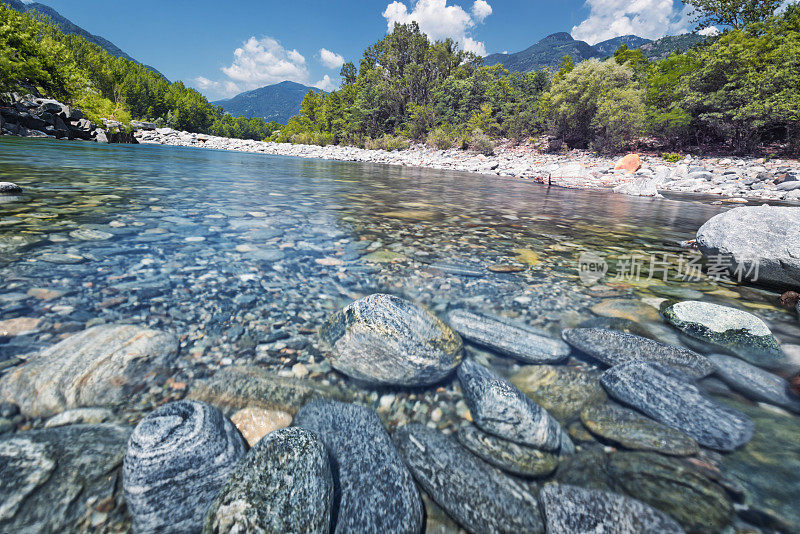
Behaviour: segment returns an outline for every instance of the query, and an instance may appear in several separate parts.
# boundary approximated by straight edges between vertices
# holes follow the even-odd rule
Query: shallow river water
[[[776,293],[741,286],[695,270],[697,254],[681,246],[707,220],[728,207],[692,199],[644,199],[606,193],[552,188],[519,180],[411,168],[311,160],[174,147],[102,145],[47,140],[0,138],[0,180],[22,185],[25,195],[0,199],[0,321],[23,317],[37,320],[31,333],[0,338],[0,373],[18,367],[28,354],[93,325],[120,321],[178,333],[182,346],[175,368],[155,377],[143,396],[116,408],[120,420],[133,423],[162,402],[183,397],[193,384],[230,365],[254,365],[279,375],[349,390],[358,402],[376,408],[389,431],[412,420],[452,433],[471,419],[455,377],[435,387],[409,389],[371,388],[353,382],[330,367],[315,332],[332,312],[365,295],[388,292],[423,305],[441,317],[455,307],[507,317],[559,336],[563,329],[584,325],[621,329],[680,346],[688,342],[658,315],[664,300],[700,300],[741,308],[762,318],[792,356],[800,343],[796,316],[778,307]],[[630,494],[679,517],[685,528],[698,532],[740,528],[797,528],[800,521],[800,418],[775,408],[749,402],[712,377],[701,381],[701,389],[746,412],[756,422],[756,437],[747,447],[729,455],[703,449],[691,458],[629,451],[582,428],[579,411],[554,409],[580,450],[558,469],[557,480]],[[467,343],[466,353],[511,378],[525,371],[523,365]],[[599,366],[574,354],[566,365],[597,378]],[[588,259],[609,267],[603,278],[579,276]],[[453,524],[429,510],[429,527],[446,529]],[[39,428],[43,420],[26,421],[26,428]]]

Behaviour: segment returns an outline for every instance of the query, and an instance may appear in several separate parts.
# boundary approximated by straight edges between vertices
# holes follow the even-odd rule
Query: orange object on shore
[[[642,166],[642,162],[638,154],[628,154],[616,163],[615,170],[624,170],[630,173],[633,173],[639,170]]]

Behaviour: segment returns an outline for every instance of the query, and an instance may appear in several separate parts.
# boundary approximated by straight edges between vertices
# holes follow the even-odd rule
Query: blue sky
[[[353,1],[333,0],[237,0],[226,2],[206,0],[139,0],[135,2],[100,0],[40,0],[87,30],[110,40],[138,60],[154,66],[172,80],[182,80],[214,99],[288,79],[327,89],[337,87],[339,67],[342,61],[358,61],[364,48],[382,38],[391,22],[417,20],[426,32],[436,38],[452,37],[479,54],[522,50],[550,33],[567,30],[575,37],[593,43],[612,37],[631,33],[650,38],[687,31],[691,26],[688,14],[679,0],[364,0]]]

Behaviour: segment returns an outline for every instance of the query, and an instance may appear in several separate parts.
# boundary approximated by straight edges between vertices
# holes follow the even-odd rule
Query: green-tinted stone
[[[746,446],[723,457],[722,464],[723,471],[742,485],[745,491],[745,502],[752,511],[748,516],[758,517],[758,522],[785,532],[795,531],[800,523],[800,418],[779,414],[739,402],[719,398],[723,402],[743,412],[754,422],[756,430],[753,438]]]
[[[677,521],[690,533],[704,534],[720,532],[732,522],[734,508],[724,489],[701,474],[685,461],[651,452],[628,452],[622,451],[606,454],[597,450],[580,453],[564,459],[558,469],[556,480],[561,483],[575,485],[588,488],[621,493],[639,500],[667,514]]]
[[[490,435],[473,426],[469,426],[461,429],[458,433],[458,439],[467,449],[487,462],[509,473],[526,477],[541,477],[551,474],[558,465],[558,459],[555,455],[527,446],[508,441],[498,437]]]
[[[686,456],[698,453],[699,449],[695,440],[679,431],[670,428],[629,409],[609,403],[586,406],[581,413],[581,421],[592,433],[604,439],[618,444],[629,449],[654,451],[669,455]]]
[[[513,384],[538,404],[545,408],[550,414],[560,421],[565,421],[578,416],[583,407],[591,403],[603,402],[607,398],[600,384],[598,375],[570,367],[541,365],[524,367],[510,379]]]

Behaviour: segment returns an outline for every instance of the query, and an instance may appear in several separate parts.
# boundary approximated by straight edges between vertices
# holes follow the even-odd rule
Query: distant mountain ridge
[[[682,52],[704,40],[704,37],[694,34],[688,34],[667,37],[654,41],[634,35],[621,36],[598,43],[592,46],[583,41],[575,40],[569,33],[561,32],[551,34],[525,50],[515,53],[493,54],[484,58],[484,65],[490,66],[502,63],[507,70],[514,72],[530,72],[545,67],[555,68],[560,64],[564,56],[570,55],[575,63],[594,58],[600,59],[611,56],[623,44],[632,49],[640,49],[649,60],[662,59],[677,50]]]
[[[25,13],[29,11],[35,11],[50,18],[50,20],[66,34],[79,36],[99,46],[113,56],[127,59],[141,64],[122,50],[112,42],[100,36],[91,33],[74,23],[49,6],[39,3],[34,3],[26,4],[19,0],[0,0],[8,5],[13,9],[21,13]],[[160,75],[164,76],[154,68],[147,65],[143,66]]]
[[[299,113],[303,99],[309,91],[320,91],[319,89],[290,81],[285,81],[280,83],[242,93],[230,99],[212,102],[212,104],[220,106],[228,113],[233,116],[243,116],[249,118],[261,118],[267,121],[274,121],[285,125],[289,118]]]

